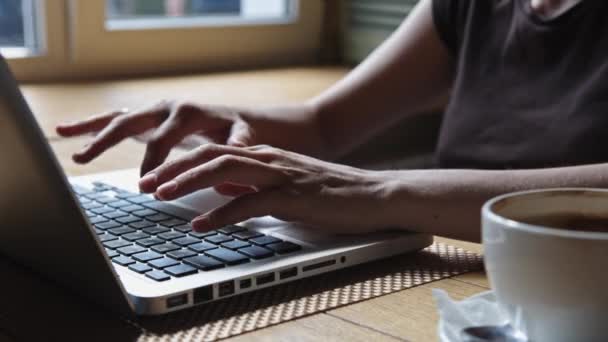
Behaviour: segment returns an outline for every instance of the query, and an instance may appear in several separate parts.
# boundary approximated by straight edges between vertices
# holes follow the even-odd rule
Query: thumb
[[[227,145],[242,147],[250,146],[254,144],[254,135],[252,130],[250,126],[246,123],[242,121],[238,121],[232,126],[231,130],[230,135],[227,141]]]

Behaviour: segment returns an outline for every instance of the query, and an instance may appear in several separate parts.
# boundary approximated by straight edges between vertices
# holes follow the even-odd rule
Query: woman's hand
[[[87,163],[126,138],[138,136],[151,131],[141,168],[142,175],[157,167],[165,161],[171,150],[189,136],[196,135],[214,143],[235,146],[247,146],[259,144],[268,144],[293,149],[317,148],[319,139],[317,137],[313,109],[307,105],[303,105],[253,111],[229,107],[202,105],[172,101],[164,101],[146,109],[130,112],[126,110],[112,112],[69,124],[58,125],[57,132],[62,136],[69,137],[87,134],[95,134],[95,138],[79,152],[74,154],[73,158],[76,163]]]
[[[176,160],[163,164],[143,177],[140,182],[141,192],[152,193],[161,200],[172,200],[202,189],[213,187],[222,194],[235,197],[229,203],[194,219],[192,223],[196,230],[205,231],[240,222],[250,218],[270,215],[282,220],[322,226],[341,233],[361,233],[387,228],[388,220],[386,213],[390,192],[388,188],[389,182],[382,172],[368,171],[326,162],[295,153],[263,145],[248,147],[207,144],[196,149]]]

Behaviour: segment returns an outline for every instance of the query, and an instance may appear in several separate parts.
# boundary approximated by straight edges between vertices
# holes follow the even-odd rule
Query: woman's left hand
[[[390,181],[384,172],[364,170],[327,162],[265,145],[246,147],[206,144],[173,161],[167,162],[144,176],[139,183],[142,192],[153,193],[161,200],[173,200],[202,189],[213,187],[221,194],[234,197],[230,202],[194,219],[192,225],[197,231],[205,231],[240,222],[251,218],[269,215],[282,220],[318,226],[335,233],[362,233],[388,228],[391,223],[387,211],[391,193],[389,187]]]

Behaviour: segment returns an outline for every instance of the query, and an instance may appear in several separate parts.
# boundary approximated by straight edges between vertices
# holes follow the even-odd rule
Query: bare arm
[[[452,79],[452,60],[437,33],[432,18],[432,0],[422,0],[396,32],[364,62],[343,80],[311,101],[317,109],[317,122],[323,149],[329,153],[330,158],[342,155],[400,118],[433,109],[447,95]]]
[[[387,204],[391,209],[391,221],[388,225],[459,239],[473,241],[480,241],[480,212],[482,204],[492,197],[509,192],[543,188],[566,187],[591,187],[604,188],[608,187],[608,163],[579,166],[542,169],[489,171],[485,170],[432,170],[410,171],[387,171],[383,177],[389,182],[390,196]]]

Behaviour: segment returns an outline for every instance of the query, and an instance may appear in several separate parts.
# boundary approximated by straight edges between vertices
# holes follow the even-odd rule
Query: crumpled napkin
[[[433,289],[433,295],[437,304],[440,316],[438,330],[440,341],[445,342],[461,342],[461,331],[466,328],[473,326],[496,325],[500,326],[505,324],[509,321],[505,312],[499,308],[494,295],[491,291],[480,293],[461,301],[452,300],[444,290],[437,289]]]

